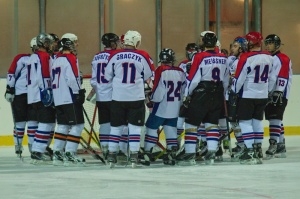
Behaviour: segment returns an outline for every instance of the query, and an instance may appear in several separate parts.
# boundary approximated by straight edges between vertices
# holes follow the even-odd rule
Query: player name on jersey
[[[103,54],[99,54],[95,56],[93,61],[104,60],[108,60],[108,59],[110,55],[111,54],[107,54],[101,53]]]
[[[210,64],[225,64],[226,62],[226,58],[205,58],[204,63],[205,65]]]
[[[118,54],[117,56],[117,60],[124,59],[133,59],[140,62],[142,61],[142,58],[141,57],[136,55],[137,54],[127,53],[125,54]]]

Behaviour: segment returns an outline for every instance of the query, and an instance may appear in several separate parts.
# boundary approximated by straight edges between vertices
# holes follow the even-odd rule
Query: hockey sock
[[[14,141],[15,145],[22,145],[22,141],[23,141],[24,134],[26,123],[27,122],[16,122],[15,124],[14,137]]]
[[[53,123],[52,126],[52,130],[51,130],[47,145],[48,146],[50,146],[51,143],[54,135],[55,125],[55,123]]]
[[[219,128],[220,138],[223,134],[224,136],[227,132],[227,125],[226,120],[224,117],[223,119],[219,119]],[[228,140],[228,136],[226,136],[224,140]]]
[[[206,142],[207,141],[206,138],[206,133],[204,124],[201,123],[197,130],[197,135],[198,139],[202,141],[202,142]]]
[[[38,128],[35,134],[34,143],[33,141],[32,150],[34,152],[39,152],[44,153],[47,146],[48,140],[53,127],[52,124],[46,123],[40,123],[42,122],[38,123]]]
[[[185,153],[195,153],[196,151],[197,134],[197,126],[196,126],[186,123],[185,126],[185,132],[186,130],[185,135]]]
[[[67,137],[69,130],[69,125],[66,125],[58,124],[56,130],[56,132],[54,136],[54,141],[53,150],[56,151],[62,151],[64,149],[66,142]]]
[[[128,135],[129,131],[128,130],[128,126],[124,126],[120,140],[119,145],[121,151],[126,154],[128,149],[127,150],[128,146],[127,148],[128,144]]]
[[[28,143],[31,144],[34,142],[34,139],[36,131],[38,127],[38,122],[36,121],[28,121],[27,124],[27,129]]]
[[[102,123],[104,124],[100,124],[99,133],[99,140],[102,148],[103,147],[108,147],[109,137],[111,128],[110,123]]]
[[[269,131],[270,139],[276,140],[277,144],[278,143],[280,138],[281,132],[281,124],[282,124],[281,120],[275,119],[270,119],[269,122]]]
[[[243,139],[245,144],[248,149],[251,148],[253,148],[252,144],[254,143],[254,136],[252,124],[252,120],[240,120],[239,123],[241,130]]]
[[[252,123],[254,135],[254,143],[262,143],[264,134],[263,125],[262,121],[261,120],[253,119],[252,118]]]
[[[129,147],[131,152],[138,152],[140,148],[140,137],[142,129],[142,126],[137,126],[132,124],[128,124],[129,134]]]
[[[124,127],[124,125],[116,127],[111,126],[111,130],[109,138],[109,152],[116,152],[118,151],[120,138]]]
[[[158,136],[157,131],[156,129],[146,128],[145,143],[145,147],[144,145],[145,151],[150,151],[150,149],[154,147],[156,144],[158,140]]]
[[[67,136],[65,150],[67,152],[77,152],[78,147],[80,140],[81,134],[83,130],[84,126],[84,124],[75,124],[77,125],[72,125],[68,135]]]
[[[279,143],[284,143],[284,126],[282,122],[281,125],[281,131],[279,139]]]
[[[170,149],[171,150],[173,146],[177,147],[177,138],[176,127],[175,127],[164,125],[164,132],[166,137],[167,149]]]
[[[218,147],[219,138],[220,134],[219,133],[219,129],[217,124],[205,123],[206,134],[207,144],[208,151],[216,151]]]
[[[244,145],[244,141],[242,135],[241,129],[239,125],[234,125],[236,126],[233,126],[234,135],[235,135],[237,142],[239,146],[243,146]]]

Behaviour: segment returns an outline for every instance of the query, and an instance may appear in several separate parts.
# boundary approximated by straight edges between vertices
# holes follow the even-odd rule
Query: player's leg
[[[167,147],[166,154],[164,154],[163,161],[164,164],[169,165],[175,165],[176,153],[178,149],[177,140],[177,118],[174,118],[170,119],[166,119],[164,122],[164,130],[166,138]]]
[[[107,102],[96,102],[96,103],[98,110],[98,121],[100,126],[99,129],[99,139],[102,151],[105,159],[107,159],[108,152],[108,148],[109,138],[111,127],[110,121],[111,119],[110,114],[111,102],[109,101]]]
[[[64,166],[68,166],[71,164],[85,163],[85,159],[83,159],[77,156],[77,151],[81,136],[84,126],[84,117],[82,104],[72,103],[74,104],[71,104],[63,105],[64,110],[68,123],[71,127],[68,134],[66,138],[65,153]]]
[[[41,162],[48,161],[52,159],[52,157],[46,157],[44,153],[46,149],[49,138],[52,130],[53,130],[53,126],[55,123],[55,111],[56,110],[51,107],[46,107],[41,103],[43,102],[39,102],[34,104],[37,110],[37,114],[38,126],[35,136],[33,145],[32,146],[32,153],[31,157],[33,160],[33,164]]]
[[[243,154],[240,157],[240,163],[243,164],[256,164],[256,158],[253,147],[254,141],[254,132],[252,124],[252,117],[255,105],[253,99],[248,99],[242,98],[238,101],[237,110],[237,114],[239,118],[239,123],[241,130],[243,139],[246,147]]]
[[[131,162],[133,167],[134,167],[138,160],[138,154],[140,147],[140,138],[141,134],[145,121],[145,109],[144,100],[140,100],[142,101],[131,102],[127,102],[128,106],[129,107],[127,116],[129,132],[129,140],[130,160]]]

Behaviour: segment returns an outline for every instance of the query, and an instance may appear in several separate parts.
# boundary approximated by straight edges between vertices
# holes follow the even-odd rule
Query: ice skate
[[[176,155],[177,147],[175,146],[174,148],[173,146],[171,150],[168,149],[164,155],[163,158],[163,164],[168,165],[175,165],[176,161],[175,158],[176,160]]]
[[[205,164],[208,165],[213,165],[214,163],[215,158],[216,154],[216,151],[208,150],[208,151],[204,157],[205,161]]]
[[[117,153],[116,152],[112,152],[108,154],[107,160],[108,164],[109,162],[110,168],[114,168],[116,163],[117,163]]]
[[[254,148],[255,155],[257,159],[257,164],[261,164],[263,163],[263,159],[262,144],[260,143],[254,143],[253,146],[253,150]]]
[[[105,162],[107,159],[109,150],[108,152],[108,146],[102,146],[101,149],[102,147],[102,152]]]
[[[64,164],[63,165],[67,167],[69,166],[80,165],[84,166],[85,164],[85,159],[78,157],[76,153],[74,152],[65,152],[64,160]]]
[[[64,153],[61,151],[54,151],[53,156],[53,165],[56,166],[60,166],[64,165]]]
[[[279,158],[285,158],[287,157],[286,153],[286,149],[284,141],[283,143],[278,143],[277,145],[277,149],[275,154],[274,157]]]
[[[117,152],[117,163],[121,165],[123,165],[127,164],[128,159],[126,154],[122,151],[120,150],[118,154]]]
[[[20,157],[22,153],[23,149],[22,145],[15,145],[15,155],[16,153],[18,157]]]
[[[153,148],[150,149],[150,151],[144,151],[144,150],[142,147],[140,153],[142,154],[142,158],[139,160],[141,160],[141,164],[146,166],[150,166],[151,162],[154,161],[153,154],[152,155],[152,150]]]
[[[239,161],[240,159],[240,164],[245,164],[252,165],[257,164],[257,159],[254,151],[251,147],[250,149],[246,148],[245,147],[244,153],[240,156]]]
[[[277,145],[276,140],[272,139],[269,139],[269,145],[270,143],[268,150],[266,152],[266,159],[268,160],[273,158],[277,150]]]
[[[50,164],[52,163],[50,158],[43,153],[34,151],[31,154],[31,164],[37,165],[40,164]]]
[[[236,143],[235,142],[236,146],[237,147],[232,148],[232,152],[233,156],[234,154],[239,152],[243,147],[244,149],[244,144],[240,145],[242,144]]]
[[[240,160],[241,154],[242,156],[246,147],[245,146],[245,145],[240,146],[238,145],[237,145],[236,149],[237,148],[236,152],[232,154],[231,159],[232,162],[238,162]]]
[[[138,152],[137,151],[135,152],[130,152],[130,160],[132,168],[136,168],[136,167],[138,163]]]
[[[176,157],[176,164],[180,166],[191,166],[196,165],[195,158],[195,153],[184,153]]]
[[[196,158],[197,162],[199,160],[203,160],[203,158],[206,154],[208,150],[207,147],[207,142],[205,141],[201,143],[200,146],[200,151],[198,152],[196,152]]]

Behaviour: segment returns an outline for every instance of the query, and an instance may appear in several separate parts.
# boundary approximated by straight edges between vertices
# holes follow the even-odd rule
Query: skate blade
[[[64,167],[83,167],[88,166],[84,163],[86,162],[78,162],[64,161],[63,164]]]
[[[252,159],[248,160],[240,161],[240,164],[247,165],[256,165],[257,164],[257,160],[255,159]]]
[[[30,164],[37,165],[51,165],[52,163],[52,161],[47,161],[41,160],[31,159]]]
[[[176,164],[179,166],[192,166],[196,165],[196,161],[194,160],[191,160],[187,161],[178,161]]]
[[[274,157],[277,158],[286,158],[287,157],[286,153],[281,153],[279,154],[275,154]]]
[[[115,167],[115,163],[109,162],[109,168],[111,168],[111,169]]]
[[[64,162],[59,160],[53,160],[53,164],[52,162],[53,166],[63,166],[64,164]]]
[[[213,165],[214,163],[214,159],[210,159],[212,160],[205,160],[205,164],[208,165]]]

